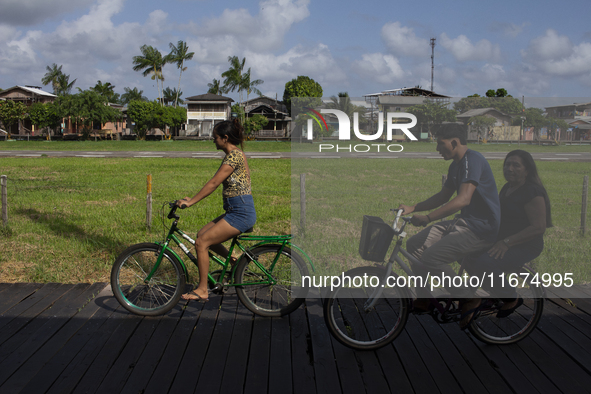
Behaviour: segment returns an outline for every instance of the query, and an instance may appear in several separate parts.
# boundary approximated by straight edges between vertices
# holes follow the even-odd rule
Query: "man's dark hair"
[[[437,138],[445,139],[449,139],[458,138],[461,144],[462,145],[466,145],[466,132],[464,124],[454,123],[443,123],[439,128],[436,133]]]

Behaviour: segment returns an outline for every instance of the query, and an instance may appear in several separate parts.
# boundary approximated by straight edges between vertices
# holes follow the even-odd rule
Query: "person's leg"
[[[418,233],[408,239],[406,243],[406,250],[414,257],[421,262],[421,257],[424,251],[440,240],[442,238],[453,221],[445,221],[443,222],[439,222],[425,228]],[[419,310],[426,310],[429,305],[429,301],[430,293],[428,289],[420,286],[416,286],[415,290],[417,298],[413,304],[414,307]],[[424,265],[420,264],[412,264],[413,273],[418,276],[422,277],[423,281],[427,280],[428,271]]]
[[[209,270],[209,258],[208,251],[212,245],[217,245],[231,238],[240,234],[241,232],[228,224],[225,220],[221,219],[217,223],[211,222],[202,229],[198,234],[195,244],[197,255],[199,275],[199,283],[197,288],[192,292],[203,299],[208,299],[207,282],[207,274]],[[184,299],[192,299],[197,298],[190,293],[183,296]]]

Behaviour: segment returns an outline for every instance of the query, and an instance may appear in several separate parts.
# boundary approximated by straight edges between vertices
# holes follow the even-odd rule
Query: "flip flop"
[[[461,314],[460,321],[460,329],[463,331],[467,329],[477,316],[479,311],[480,311],[483,304],[481,299],[478,300],[480,300],[479,304],[475,307]]]
[[[512,314],[518,308],[522,305],[523,305],[523,298],[519,297],[515,306],[511,308],[503,310],[504,309],[500,309],[496,315],[497,318],[505,318]]]
[[[209,298],[203,298],[200,296],[193,290],[192,292],[186,293],[182,295],[182,299],[187,300],[192,300],[200,302],[205,302],[209,301]]]

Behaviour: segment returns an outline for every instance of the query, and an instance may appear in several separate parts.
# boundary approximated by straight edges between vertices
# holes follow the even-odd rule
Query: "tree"
[[[168,62],[176,64],[178,69],[180,70],[178,88],[177,93],[181,92],[180,91],[180,84],[181,80],[182,72],[187,70],[187,67],[184,67],[184,62],[192,59],[194,55],[194,52],[188,52],[188,48],[187,44],[183,40],[179,40],[176,46],[172,43],[168,43],[171,51],[167,56],[167,60]],[[175,107],[177,107],[178,99],[178,95],[175,101]]]
[[[331,101],[326,104],[327,109],[334,109],[339,110],[345,113],[349,118],[352,125],[354,120],[354,113],[358,113],[358,117],[359,127],[360,130],[364,129],[367,122],[366,118],[363,116],[367,111],[366,107],[362,106],[357,106],[352,103],[350,97],[347,92],[339,92],[337,96],[331,96]]]
[[[29,118],[33,124],[37,126],[41,129],[56,129],[61,124],[63,117],[59,108],[56,104],[52,103],[34,103],[29,109]],[[50,132],[47,132],[48,139],[51,139]]]
[[[178,101],[182,104],[185,102],[181,99],[183,92],[181,91],[177,91],[176,87],[172,89],[168,87],[163,90],[163,101],[165,105],[168,105],[168,103],[175,103],[175,108]]]
[[[285,84],[285,88],[283,98],[283,102],[286,106],[288,111],[292,116],[292,98],[296,97],[307,98],[319,98],[314,100],[298,100],[298,106],[301,107],[305,106],[316,107],[320,105],[323,92],[322,87],[312,79],[306,76],[298,76]]]
[[[121,95],[121,103],[124,105],[130,104],[129,103],[134,100],[144,101],[148,101],[147,97],[143,96],[143,90],[139,90],[135,87],[132,89],[125,87],[123,92],[126,92]]]
[[[120,101],[119,94],[115,93],[114,90],[115,86],[108,82],[103,84],[99,79],[96,85],[89,90],[94,91],[107,100],[107,102],[113,103],[117,103]]]
[[[268,124],[268,118],[260,114],[256,114],[251,117],[247,118],[244,124],[245,135],[251,135],[252,133],[263,129],[264,126]]]
[[[133,56],[133,71],[142,71],[142,75],[144,76],[152,75],[152,79],[156,80],[158,95],[158,100],[161,101],[160,87],[159,82],[160,80],[164,81],[162,70],[163,67],[166,62],[161,53],[155,48],[144,44],[140,49],[142,56]]]
[[[469,123],[472,129],[476,131],[479,139],[480,141],[481,139],[485,141],[492,138],[492,129],[496,123],[496,119],[488,116],[476,116],[469,119]]]
[[[53,63],[51,67],[46,65],[46,73],[41,81],[44,86],[51,84],[53,89],[53,93],[57,95],[58,87],[57,89],[58,83],[58,78],[62,73],[61,68],[62,70],[62,64],[58,67],[56,63]]]
[[[149,130],[155,128],[164,128],[168,126],[172,128],[179,127],[186,122],[186,109],[181,107],[163,107],[154,101],[150,102],[146,102],[135,100],[128,104],[128,114],[136,126],[135,131],[140,139],[144,139]]]
[[[230,68],[226,71],[221,74],[224,79],[223,89],[227,92],[232,92],[238,89],[240,104],[242,103],[242,99],[243,79],[242,72],[244,68],[245,62],[245,57],[241,60],[236,56],[229,56],[228,60],[230,64]]]
[[[249,68],[247,72],[243,74],[242,81],[241,86],[242,84],[242,90],[245,90],[247,93],[247,101],[248,101],[250,93],[252,92],[259,95],[260,96],[262,95],[261,91],[256,87],[264,83],[264,81],[260,79],[252,80],[251,82],[251,69]]]
[[[223,88],[220,84],[221,84],[221,81],[214,78],[212,82],[207,84],[208,88],[208,92],[207,93],[219,95],[224,94],[225,92]]]
[[[69,82],[70,75],[66,75],[62,73],[58,77],[58,90],[56,93],[58,96],[63,95],[69,95],[77,79],[75,79],[71,82]]]
[[[506,91],[504,88],[500,88],[495,91],[494,89],[489,89],[486,93],[486,97],[512,97],[508,95],[507,89]]]
[[[85,90],[77,94],[64,97],[60,101],[64,116],[69,117],[77,124],[83,126],[83,134],[86,138],[91,132],[95,124],[103,125],[108,122],[113,122],[121,118],[123,114],[119,110],[109,106],[107,100],[96,92],[91,90]]]
[[[26,119],[27,115],[27,109],[26,105],[20,102],[16,102],[11,100],[7,100],[3,101],[0,101],[0,121],[4,126],[8,134],[8,138],[10,138],[10,128],[13,124]]]
[[[445,122],[456,122],[456,111],[447,108],[446,104],[433,102],[429,100],[425,100],[425,104],[409,107],[406,111],[413,114],[417,117],[417,125],[422,131],[425,127],[430,138],[433,138],[433,130],[435,125],[439,125]]]

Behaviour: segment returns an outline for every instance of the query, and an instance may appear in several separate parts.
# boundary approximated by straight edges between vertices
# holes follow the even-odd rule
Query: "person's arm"
[[[177,204],[179,206],[186,205],[187,208],[191,206],[200,201],[208,196],[219,187],[220,184],[231,175],[235,168],[227,164],[222,164],[212,179],[208,181],[196,195],[192,198],[186,197],[178,201]]]
[[[502,258],[510,247],[524,243],[544,234],[546,227],[546,210],[544,197],[540,196],[537,196],[525,204],[524,209],[530,225],[521,231],[495,243],[488,252],[490,256],[496,259]]]
[[[449,216],[459,211],[466,206],[470,204],[473,193],[476,189],[476,185],[471,182],[464,182],[460,187],[457,195],[446,204],[431,212],[427,215],[417,215],[413,216],[412,224],[418,226],[426,226],[429,222]],[[430,209],[428,208],[424,210]]]

